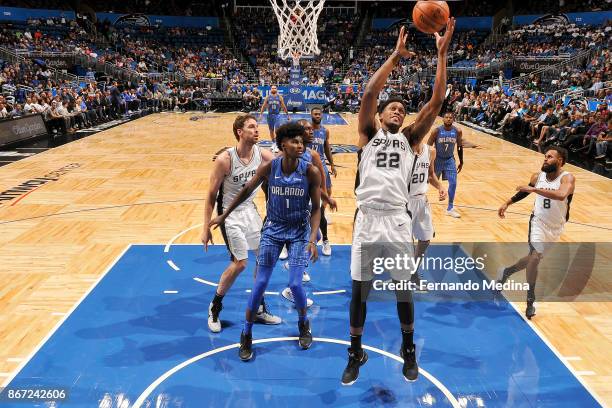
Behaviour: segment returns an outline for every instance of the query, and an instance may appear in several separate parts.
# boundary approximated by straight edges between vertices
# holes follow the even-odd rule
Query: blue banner
[[[64,17],[68,20],[75,20],[75,13],[72,11],[60,10],[38,9],[19,8],[11,7],[0,7],[0,21],[17,21],[24,22],[31,18],[39,18],[55,17],[59,18]]]
[[[571,13],[555,15],[551,14],[547,15],[522,15],[514,17],[513,22],[516,25],[527,25],[539,22],[555,22],[565,24],[570,23],[574,23],[578,25],[602,25],[612,18],[612,11],[601,11],[599,12]]]
[[[306,109],[304,103],[305,97],[303,93],[302,78],[301,69],[299,65],[293,65],[290,70],[290,82],[288,92],[284,96],[286,106],[289,111],[295,110],[302,111]]]
[[[491,30],[493,19],[492,17],[460,17],[456,19],[456,28],[459,30],[468,30],[472,29],[481,30]],[[372,29],[383,30],[388,28],[395,23],[404,20],[400,18],[378,18],[372,20]]]
[[[131,14],[101,13],[96,13],[96,16],[99,21],[109,20],[112,24],[121,23],[121,22],[147,26],[149,25],[153,26],[157,25],[169,27],[198,27],[202,28],[209,26],[216,28],[219,26],[218,17],[197,17],[175,16],[146,15],[137,13]]]
[[[287,102],[287,98],[291,95],[295,96],[299,92],[301,98],[303,98],[303,104],[325,104],[325,91],[324,87],[318,86],[299,86],[295,87],[289,86],[278,86],[278,91]],[[264,99],[270,93],[270,86],[260,86],[258,89]],[[286,106],[290,110],[293,108],[288,105]],[[303,108],[297,110],[306,110],[304,105]],[[293,88],[293,94],[291,91]]]
[[[218,17],[199,17],[146,15],[138,13],[131,14],[113,13],[96,13],[97,20],[103,21],[107,18],[112,23],[123,20],[123,21],[138,25],[159,25],[169,27],[199,27],[203,28],[209,26],[215,28],[219,27]],[[59,18],[64,17],[69,20],[75,20],[75,14],[73,11],[44,9],[35,9],[8,7],[0,7],[0,21],[17,21],[24,22],[31,18],[43,18],[52,17]]]

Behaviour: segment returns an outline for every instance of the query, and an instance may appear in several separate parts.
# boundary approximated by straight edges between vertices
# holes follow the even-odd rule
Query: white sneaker
[[[270,325],[277,325],[283,322],[281,318],[270,313],[267,309],[265,303],[261,303],[259,307],[257,314],[255,316],[254,321],[260,323]]]
[[[304,270],[302,280],[303,283],[312,281],[310,276],[306,270]]]
[[[295,303],[293,295],[289,287],[286,287],[282,292],[282,296],[287,300],[293,303]],[[314,301],[312,299],[308,298],[307,299],[307,308],[309,308],[313,305]]]
[[[451,210],[447,210],[447,215],[448,215],[454,218],[460,218],[461,216],[453,207]]]
[[[208,316],[208,326],[211,332],[216,333],[217,333],[221,332],[222,328],[221,324],[221,320],[219,319],[219,315],[222,308],[220,307],[218,311],[216,310],[213,311],[213,304],[212,301],[209,305]]]
[[[323,241],[322,252],[323,255],[327,256],[331,256],[331,246],[328,240],[324,240],[326,241]]]
[[[288,252],[286,246],[283,246],[283,248],[279,256],[280,261],[281,260],[284,260],[288,258]]]

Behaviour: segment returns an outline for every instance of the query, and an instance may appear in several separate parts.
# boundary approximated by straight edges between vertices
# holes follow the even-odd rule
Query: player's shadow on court
[[[108,297],[103,300],[109,311],[132,313],[141,309],[147,309],[148,305],[158,305],[154,310],[154,314],[144,315],[131,319],[97,327],[89,327],[76,331],[75,336],[85,339],[115,338],[143,334],[152,336],[174,334],[182,336],[186,334],[193,335],[199,330],[204,329],[209,302],[199,297],[188,297],[177,299],[168,303],[160,305],[157,297],[147,296],[133,298]],[[228,321],[222,321],[223,326],[227,328],[235,324]]]

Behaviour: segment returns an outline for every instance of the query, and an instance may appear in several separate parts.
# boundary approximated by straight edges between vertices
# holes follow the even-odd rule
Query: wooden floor
[[[130,243],[166,243],[180,232],[203,222],[203,204],[213,157],[221,148],[234,145],[231,125],[235,114],[209,114],[206,119],[190,120],[191,114],[166,113],[149,116],[0,168],[0,192],[73,163],[79,164],[55,181],[48,182],[27,196],[0,205],[0,376],[8,377],[84,294]],[[543,155],[464,127],[464,138],[481,145],[482,149],[466,149],[464,170],[460,173],[456,204],[462,219],[453,219],[444,214],[445,208],[431,195],[437,242],[525,242],[532,197],[512,207],[505,221],[496,217],[496,210],[502,201],[512,195],[517,184],[528,184],[530,174],[540,168]],[[582,359],[568,362],[576,371],[591,371],[596,374],[582,377],[603,401],[612,404],[612,303],[541,303],[533,324],[563,356],[576,356]],[[566,226],[562,241],[612,242],[612,181],[572,166],[565,166],[576,175],[576,191],[571,207],[572,222]],[[353,189],[357,154],[340,154],[335,156],[336,163],[342,166],[334,183],[334,196],[338,199],[339,211],[331,217],[330,238],[333,243],[350,243],[355,203]],[[355,144],[357,116],[346,115],[349,126],[329,126],[333,143]],[[198,243],[201,229],[195,228],[178,238],[178,243]],[[260,138],[268,138],[267,128],[262,126]],[[259,208],[264,208],[261,192],[257,198]],[[611,290],[607,282],[602,282],[603,290]],[[214,242],[222,242],[219,234]],[[610,253],[597,256],[612,257]]]

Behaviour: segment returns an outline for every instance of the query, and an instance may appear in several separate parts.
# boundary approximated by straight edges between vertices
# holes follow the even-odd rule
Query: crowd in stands
[[[564,54],[573,54],[581,50],[599,46],[609,41],[612,29],[612,24],[598,27],[586,26],[578,26],[575,24],[552,24],[550,25],[529,25],[518,28],[509,32],[511,43],[507,49],[510,54],[517,55],[542,56],[556,56]]]
[[[515,3],[515,9],[518,14],[563,13],[593,11],[599,11],[610,10],[610,0],[520,0]]]
[[[52,77],[49,68],[30,59],[12,63],[0,60],[0,85],[4,95],[0,100],[0,119],[36,112],[42,113],[50,129],[68,133],[140,111],[210,109],[215,90],[197,81],[222,78],[231,94],[241,95],[245,110],[257,110],[262,98],[257,86],[288,83],[290,61],[281,60],[277,54],[278,24],[271,8],[238,9],[232,17],[233,34],[238,50],[233,50],[224,45],[225,35],[221,29],[211,27],[181,28],[114,26],[107,21],[99,22],[97,27],[107,44],[98,45],[78,23],[64,18],[32,19],[25,24],[0,23],[0,44],[14,50],[83,53],[101,62],[107,62],[142,73],[142,81],[120,83],[88,81],[84,83],[70,83]],[[459,80],[449,86],[446,108],[456,112],[458,119],[521,136],[539,146],[555,143],[598,157],[610,153],[610,121],[612,56],[609,52],[612,23],[598,27],[587,27],[572,25],[529,25],[510,31],[507,43],[502,48],[482,45],[488,33],[474,30],[456,32],[450,51],[452,64],[477,68],[518,55],[536,57],[557,57],[575,54],[583,50],[596,50],[588,61],[578,65],[569,65],[552,79],[529,75],[510,91],[499,83],[467,85]],[[366,32],[360,47],[351,47],[357,35],[358,14],[330,14],[321,16],[318,28],[320,55],[312,59],[301,59],[304,84],[324,85],[326,90],[325,110],[358,112],[363,88],[370,76],[386,59],[397,38],[397,30],[370,30]],[[433,38],[410,29],[408,42],[415,54],[396,67],[387,86],[379,96],[382,100],[393,94],[400,94],[411,111],[417,111],[431,95],[431,80],[427,77],[416,80],[414,75],[436,66],[437,60]],[[571,91],[582,91],[582,95],[604,102],[597,112],[590,112],[580,104],[558,105],[544,84]],[[158,7],[159,11],[169,10],[181,3],[132,0],[124,3],[112,2],[106,7]],[[185,82],[182,86],[171,82],[163,84],[146,75],[162,72],[178,73]],[[250,82],[237,53],[243,53],[258,73],[258,83]],[[476,2],[467,2],[462,10],[468,14]],[[488,1],[483,7],[496,7]]]
[[[228,48],[223,45],[222,36],[218,30],[209,30],[205,27],[196,29],[143,27],[111,27],[104,33],[109,35],[112,46],[101,48],[95,46],[93,41],[88,38],[86,30],[74,21],[65,20],[57,19],[42,20],[29,20],[27,25],[6,23],[0,25],[0,44],[21,52],[60,52],[85,54],[97,59],[99,63],[109,62],[120,68],[127,68],[141,73],[164,72],[176,72],[188,80],[197,81],[208,78],[219,78],[239,83],[246,83],[247,76],[237,59]],[[48,32],[52,25],[53,33]]]
[[[258,71],[260,84],[281,83],[288,83],[291,59],[285,60],[280,59],[277,52],[277,41],[279,33],[279,27],[276,17],[270,8],[247,8],[238,10],[233,16],[232,23],[238,44],[245,53],[250,62]],[[318,42],[321,52],[317,57],[301,59],[300,65],[308,84],[326,84],[331,82],[335,79],[341,79],[338,74],[347,56],[347,44],[352,44],[356,34],[356,26],[359,16],[354,14],[346,15],[337,15],[332,14],[320,18],[318,25]]]

